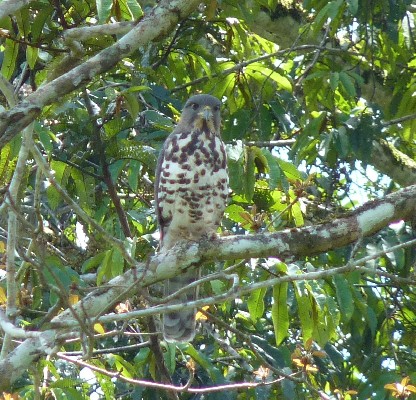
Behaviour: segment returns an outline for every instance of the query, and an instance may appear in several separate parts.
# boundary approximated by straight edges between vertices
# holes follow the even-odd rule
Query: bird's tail
[[[195,307],[183,310],[165,313],[163,317],[163,331],[164,339],[169,342],[189,342],[194,338],[195,334],[196,320],[195,321],[196,311]],[[200,269],[191,268],[170,279],[165,282],[164,292],[165,296],[170,295],[185,287],[199,278],[199,273]],[[167,304],[184,304],[197,299],[198,292],[196,287],[183,292],[174,299]]]

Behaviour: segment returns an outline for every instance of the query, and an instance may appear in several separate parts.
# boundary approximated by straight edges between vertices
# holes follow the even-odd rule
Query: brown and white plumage
[[[158,160],[155,187],[156,212],[160,230],[160,251],[167,250],[182,241],[196,240],[214,235],[221,221],[226,205],[228,190],[228,179],[225,148],[220,136],[220,101],[215,97],[205,94],[192,96],[185,104],[179,123],[166,140]],[[164,339],[171,342],[183,342],[192,340],[195,334],[195,309],[190,309],[164,314],[163,325]],[[170,295],[198,278],[200,269],[190,268],[165,283],[165,296]],[[176,297],[175,303],[184,303],[194,300],[198,294],[194,288]]]

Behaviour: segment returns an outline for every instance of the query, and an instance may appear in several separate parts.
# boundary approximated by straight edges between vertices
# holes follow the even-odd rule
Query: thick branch
[[[6,356],[7,357],[0,362],[0,391],[10,391],[11,385],[24,374],[27,369],[37,360],[44,355],[53,353],[53,347],[57,345],[55,335],[55,331],[51,330],[40,333],[42,334],[38,337],[34,337],[27,339]]]
[[[4,19],[7,15],[14,14],[14,13],[28,4],[34,0],[3,0],[0,5],[0,19]]]
[[[373,146],[371,154],[371,161],[373,166],[382,173],[386,175],[403,187],[416,184],[416,162],[406,155],[384,140],[380,141],[373,141]]]
[[[186,244],[154,257],[148,266],[142,265],[139,270],[131,270],[112,280],[104,287],[98,288],[73,307],[72,311],[66,310],[53,319],[51,323],[54,330],[46,331],[41,335],[47,335],[43,341],[37,338],[28,338],[0,363],[0,390],[7,389],[12,380],[17,378],[17,371],[24,372],[35,358],[50,351],[56,341],[55,336],[58,329],[69,329],[78,325],[71,312],[77,312],[79,317],[91,322],[107,311],[113,304],[138,292],[142,288],[179,273],[180,269],[185,268],[191,264],[220,259],[243,259],[253,257],[265,257],[296,258],[326,251],[353,243],[363,237],[370,236],[394,221],[414,218],[416,207],[416,184],[387,196],[383,199],[369,202],[343,218],[319,225],[296,229],[290,229],[271,234],[237,235],[199,243]],[[340,273],[351,268],[348,266],[335,272]],[[18,368],[14,364],[14,360],[18,360]],[[303,279],[301,274],[295,279]],[[177,305],[166,306],[164,308],[177,306]],[[156,307],[151,313],[157,312]]]
[[[416,184],[380,199],[368,202],[343,218],[340,218],[330,222],[298,229],[294,228],[271,234],[261,234],[242,236],[231,236],[222,238],[218,243],[203,243],[200,249],[202,261],[216,259],[222,260],[229,259],[268,257],[273,256],[281,258],[296,258],[316,254],[344,246],[355,242],[361,238],[369,236],[377,232],[391,223],[398,220],[409,220],[414,218],[416,210]]]
[[[199,264],[214,260],[239,259],[265,257],[274,257],[295,259],[303,256],[316,254],[347,245],[355,242],[363,237],[370,236],[394,221],[413,218],[416,210],[416,184],[388,196],[383,199],[369,202],[344,217],[327,223],[296,229],[289,229],[271,234],[263,233],[252,235],[237,235],[177,246],[167,252],[159,254],[153,258],[148,266],[143,266],[138,270],[131,270],[109,282],[108,288],[100,288],[91,293],[73,308],[83,318],[95,318],[104,313],[116,302],[121,300],[119,296],[127,297],[127,293],[137,293],[141,288],[173,276],[183,269],[193,264]],[[54,327],[68,326],[73,318],[67,309],[52,321]]]
[[[166,35],[173,29],[180,20],[187,17],[199,4],[200,0],[166,0],[161,2],[128,33],[113,45],[103,50],[95,56],[65,74],[42,86],[35,92],[25,98],[25,100],[10,110],[0,113],[0,149],[40,114],[44,106],[50,104],[89,82],[96,76],[112,68],[119,60],[148,43]]]

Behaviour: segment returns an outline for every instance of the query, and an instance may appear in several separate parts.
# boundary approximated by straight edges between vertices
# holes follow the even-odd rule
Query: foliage
[[[53,316],[82,298],[95,286],[101,286],[130,268],[124,254],[107,242],[106,234],[126,242],[126,252],[143,262],[157,249],[156,224],[152,200],[156,157],[190,93],[211,93],[224,101],[222,136],[227,145],[231,194],[220,234],[230,235],[274,232],[332,220],[368,201],[399,189],[402,183],[377,172],[374,142],[383,138],[412,159],[416,158],[415,77],[415,9],[410,1],[347,1],[209,0],[167,34],[126,57],[105,73],[91,76],[89,84],[44,108],[33,126],[33,137],[53,173],[57,185],[46,180],[33,158],[28,158],[15,205],[2,206],[0,245],[7,240],[7,210],[19,210],[17,257],[18,312],[13,323],[28,330],[46,330]],[[163,358],[174,385],[184,385],[193,374],[192,388],[205,388],[241,382],[240,389],[204,393],[205,399],[291,399],[412,398],[416,382],[415,249],[406,245],[415,235],[410,222],[402,221],[349,246],[297,259],[240,259],[204,266],[203,275],[231,268],[244,286],[274,278],[336,268],[366,256],[375,256],[365,263],[377,272],[372,275],[356,271],[323,279],[287,281],[214,305],[199,315],[201,327],[193,343],[175,346],[162,342]],[[61,343],[60,356],[40,360],[7,390],[20,398],[94,398],[146,399],[167,398],[163,389],[141,385],[138,380],[163,382],[159,359],[145,333],[152,329],[148,318],[99,324],[85,320],[79,339]],[[1,76],[12,84],[21,99],[119,40],[119,35],[92,35],[82,41],[80,58],[74,57],[62,35],[70,30],[139,20],[157,6],[156,2],[131,0],[57,1],[37,0],[1,20]],[[0,151],[1,196],[5,202],[23,138],[19,134]],[[119,300],[112,311],[123,313],[145,306],[161,293],[156,286],[150,292]],[[226,292],[232,284],[217,278],[203,284],[202,293],[207,296]],[[85,221],[66,199],[60,186],[105,233]],[[67,358],[84,355],[91,369]],[[182,392],[179,398],[198,399],[202,394]],[[2,108],[11,106],[2,84]],[[8,288],[5,277],[0,284],[2,295]],[[395,277],[408,279],[409,285],[399,284]],[[400,244],[405,245],[390,253],[387,249]]]

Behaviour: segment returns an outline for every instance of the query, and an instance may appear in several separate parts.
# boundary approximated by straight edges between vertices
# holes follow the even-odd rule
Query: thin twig
[[[294,139],[284,139],[286,140],[281,140],[261,141],[251,141],[245,142],[246,147],[247,146],[266,147],[279,147],[290,146],[294,144],[295,144],[296,140]]]
[[[299,78],[296,83],[295,92],[300,89],[303,82],[307,77],[309,73],[317,63],[321,54],[323,49],[325,48],[324,45],[327,39],[328,34],[330,29],[331,24],[328,24],[319,47],[316,51],[314,56],[312,60],[308,66],[305,69],[302,74]]]
[[[62,359],[71,363],[73,363],[81,367],[85,367],[97,372],[113,378],[115,378],[128,383],[139,386],[178,392],[201,393],[209,393],[221,391],[247,389],[256,387],[273,385],[280,382],[285,378],[279,378],[269,382],[245,382],[221,385],[212,387],[198,388],[190,387],[193,379],[193,373],[191,369],[189,369],[190,373],[190,378],[185,385],[181,386],[171,385],[148,381],[128,378],[124,376],[119,372],[112,372],[75,358],[66,356],[64,353],[58,353],[57,356]]]
[[[101,354],[128,352],[146,347],[149,347],[151,341],[148,341],[144,342],[135,344],[122,346],[118,347],[110,347],[102,349],[94,350],[90,353],[93,357]],[[68,352],[63,352],[61,353],[71,357],[78,356],[82,356],[84,352],[80,351],[66,351]]]
[[[57,356],[62,359],[75,364],[79,366],[86,367],[96,372],[98,372],[110,377],[119,379],[128,383],[140,386],[166,390],[167,391],[173,391],[178,392],[183,391],[187,391],[193,379],[193,373],[191,373],[188,382],[183,386],[178,386],[143,380],[140,380],[128,378],[122,375],[121,372],[115,372],[109,371],[105,369],[97,367],[94,365],[81,360],[77,358],[68,356],[61,352],[57,352]]]
[[[394,119],[388,121],[382,122],[382,126],[386,126],[385,127],[403,122],[414,119],[416,119],[416,113],[407,115]]]

